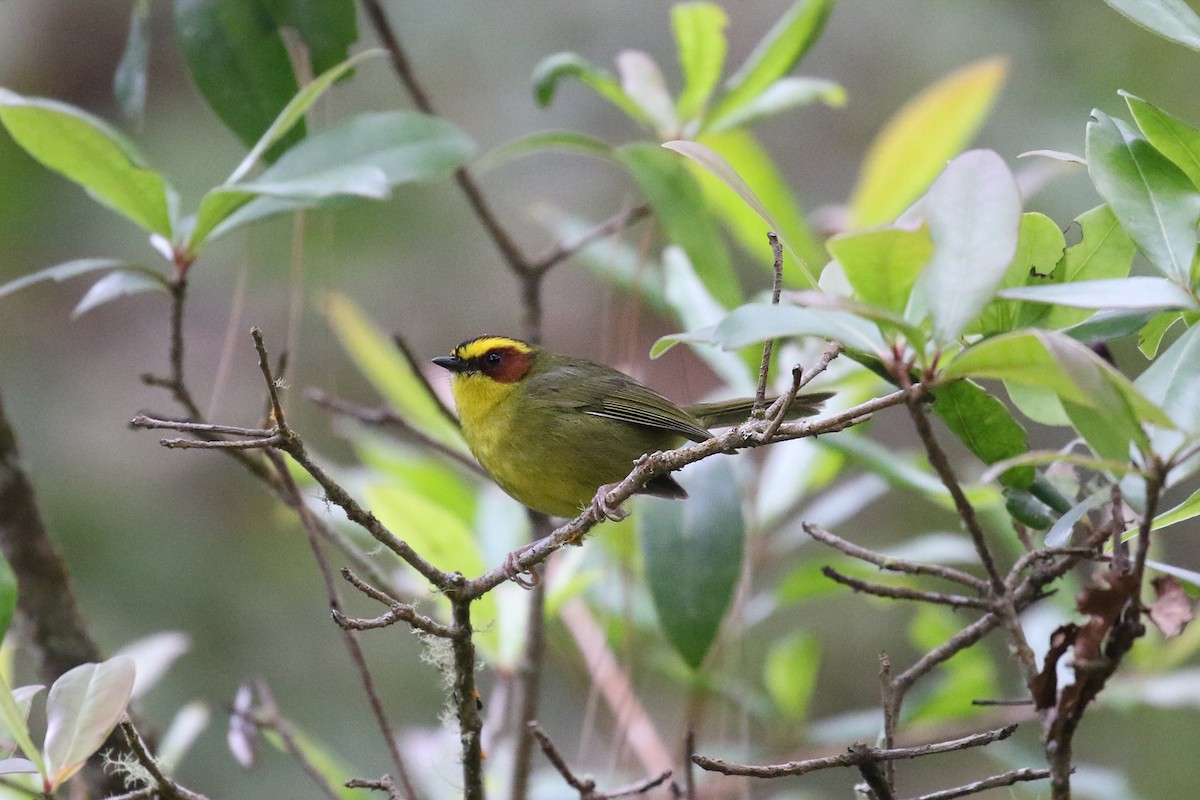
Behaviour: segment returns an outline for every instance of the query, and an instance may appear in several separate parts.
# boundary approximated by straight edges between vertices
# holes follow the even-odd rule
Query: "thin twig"
[[[766,401],[766,390],[771,359],[774,346],[774,339],[768,339],[763,346],[754,404],[752,410],[752,416],[761,417]],[[771,305],[778,305],[782,288],[783,249],[777,235],[773,230],[766,234],[773,253],[773,281]],[[795,383],[800,379],[796,378]]]
[[[651,214],[649,204],[643,203],[625,209],[587,230],[570,242],[559,242],[546,253],[530,264],[530,270],[537,272],[545,272],[595,242],[622,231]]]
[[[915,575],[926,575],[940,578],[963,585],[981,592],[987,592],[988,585],[986,581],[948,566],[938,564],[911,561],[886,555],[864,548],[836,535],[813,523],[804,522],[801,527],[809,536],[851,557],[876,565],[881,569]]]
[[[324,796],[332,800],[340,800],[337,790],[311,761],[298,743],[291,724],[281,713],[267,684],[262,681],[255,681],[255,689],[258,699],[258,707],[249,720],[258,728],[272,731],[281,739],[284,749],[300,766],[303,771]]]
[[[344,785],[348,788],[364,788],[372,790],[386,792],[389,800],[403,800],[402,796],[397,789],[392,779],[389,775],[385,775],[378,779],[349,779]]]
[[[537,740],[544,754],[567,784],[580,793],[580,800],[607,800],[644,793],[667,780],[671,774],[670,769],[658,775],[607,791],[596,791],[594,779],[588,778],[580,778],[575,775],[553,742],[536,721],[531,721],[526,725],[531,737]]]
[[[399,750],[391,725],[378,694],[374,681],[354,631],[339,625],[343,640],[367,697],[373,715],[388,748],[396,773],[409,799],[417,797],[404,759]],[[327,600],[335,620],[344,614],[330,567],[321,544],[319,520],[304,502],[281,454],[275,451],[268,451],[267,456],[275,468],[279,478],[280,485],[291,493],[295,501],[292,505],[300,517],[302,527],[308,535],[308,540],[326,589]],[[282,416],[275,421],[280,425],[284,424]]]
[[[890,780],[880,768],[879,762],[872,759],[867,759],[857,764],[858,769],[875,800],[895,800]],[[859,743],[851,746],[850,751],[861,750],[870,750],[865,744]],[[892,764],[889,760],[886,764]]]
[[[762,443],[768,443],[772,441],[778,428],[786,419],[800,391],[818,375],[826,370],[831,362],[840,355],[843,349],[841,344],[834,343],[827,348],[817,362],[806,370],[801,371],[798,364],[792,368],[792,384],[788,392],[776,400],[765,415],[772,421],[759,437]]]
[[[987,610],[991,610],[993,603],[989,599],[922,590],[899,586],[892,586],[864,581],[841,573],[829,566],[824,566],[821,571],[827,578],[860,592],[886,598],[911,600],[949,606],[953,608],[967,607]]]
[[[923,403],[924,391],[913,388],[906,395],[905,402],[918,434],[925,448],[930,463],[949,492],[959,516],[970,535],[981,563],[989,577],[993,593],[999,598],[1005,596],[1006,588],[987,544],[985,534],[974,507],[966,496],[948,459],[933,433]]]
[[[451,639],[454,663],[452,692],[459,726],[462,756],[463,800],[484,800],[484,777],[482,763],[482,720],[478,708],[479,697],[475,682],[476,658],[471,617],[471,599],[460,594],[450,594],[450,598],[456,636]]]
[[[983,746],[1008,738],[1018,727],[1014,724],[997,729],[952,740],[920,746],[884,749],[873,748],[865,745],[850,748],[846,753],[828,757],[774,765],[754,765],[740,764],[698,755],[693,757],[693,761],[703,769],[729,775],[763,778],[773,778],[802,775],[815,771],[835,767],[857,767],[863,763],[907,759]]]
[[[1020,782],[1043,780],[1049,777],[1050,773],[1049,769],[1037,769],[1021,768],[958,787],[925,794],[911,800],[951,800],[979,793],[990,789],[1013,785]]]
[[[177,784],[163,773],[156,760],[150,753],[127,715],[123,715],[118,724],[131,752],[153,781],[155,786],[149,787],[163,800],[208,800],[205,796]]]

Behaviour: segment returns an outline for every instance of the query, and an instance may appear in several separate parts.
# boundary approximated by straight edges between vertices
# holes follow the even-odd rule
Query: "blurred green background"
[[[150,433],[129,431],[125,423],[138,410],[174,411],[162,392],[141,386],[140,373],[165,369],[168,300],[159,294],[131,297],[70,320],[87,281],[40,285],[0,301],[0,389],[47,522],[69,563],[86,618],[107,651],[159,630],[183,630],[194,646],[146,702],[146,716],[162,725],[182,702],[202,698],[214,711],[214,721],[184,765],[180,780],[215,797],[296,797],[312,795],[296,769],[278,756],[245,773],[224,750],[225,709],[241,681],[258,676],[270,683],[284,712],[328,743],[361,774],[378,775],[387,760],[326,607],[320,581],[294,519],[231,462],[216,455],[165,451]],[[253,425],[261,409],[261,386],[246,329],[255,324],[276,344],[291,340],[292,423],[330,460],[347,456],[325,417],[299,398],[299,389],[314,385],[369,403],[374,400],[330,333],[319,308],[325,291],[346,293],[386,329],[402,333],[424,360],[479,332],[519,332],[518,289],[454,186],[401,186],[392,200],[308,215],[299,241],[290,219],[271,220],[221,241],[193,272],[187,322],[189,380],[211,420]],[[1193,123],[1200,121],[1200,55],[1141,31],[1098,0],[841,0],[802,72],[841,82],[849,97],[844,109],[812,106],[768,120],[757,129],[809,212],[843,202],[853,187],[860,158],[881,124],[910,96],[952,70],[992,54],[1009,59],[1008,83],[977,141],[1020,169],[1017,154],[1042,148],[1081,153],[1087,114],[1093,106],[1124,115],[1117,89],[1126,89]],[[616,145],[642,135],[616,111],[574,83],[562,86],[551,110],[538,110],[528,88],[532,67],[548,53],[570,49],[605,67],[624,48],[652,53],[677,85],[667,3],[622,1],[548,4],[523,0],[469,4],[416,0],[387,4],[391,17],[440,113],[474,137],[482,153],[533,130],[580,129]],[[0,84],[25,94],[58,98],[116,122],[111,80],[126,37],[130,3],[111,0],[0,0]],[[140,232],[37,164],[0,133],[0,283],[57,262],[108,255],[150,264],[154,258]],[[547,279],[545,341],[556,348],[620,365],[681,400],[698,397],[713,378],[680,348],[650,365],[648,344],[670,328],[569,261]],[[154,2],[148,109],[144,126],[122,126],[191,203],[226,176],[245,152],[190,85],[174,41],[170,3]],[[606,164],[550,153],[503,165],[481,179],[490,200],[530,253],[553,243],[537,216],[546,206],[597,221],[638,199],[633,183]],[[1077,748],[1082,760],[1127,772],[1131,797],[1186,798],[1195,770],[1180,754],[1200,743],[1196,701],[1182,712],[1111,708],[1088,717]],[[873,706],[877,650],[910,653],[901,628],[844,595],[810,607],[820,615],[802,622],[825,641],[815,715]],[[414,639],[399,633],[363,637],[386,700],[402,725],[436,726],[442,698]],[[551,645],[553,672],[545,687],[548,721],[573,757],[588,681],[569,642],[562,639]],[[368,65],[317,108],[315,127],[350,110],[408,108],[407,98],[382,60]],[[939,524],[927,508],[892,495],[860,519],[862,538],[878,546]],[[1065,173],[1027,204],[1063,224],[1098,201],[1082,171]],[[738,63],[789,2],[728,3],[730,63]],[[982,762],[960,755],[921,772],[903,768],[910,792],[984,774]],[[845,796],[846,775],[824,774],[796,784],[756,787],[765,796]],[[1200,553],[1181,527],[1172,533],[1171,558],[1196,569]],[[654,709],[668,732],[682,711],[665,701]],[[746,285],[766,287],[763,272],[746,267]],[[589,765],[603,781],[612,763],[602,755]],[[368,26],[360,19],[360,43],[373,43]],[[885,415],[875,432],[888,438],[889,418]],[[1032,732],[1018,745],[1036,753]]]

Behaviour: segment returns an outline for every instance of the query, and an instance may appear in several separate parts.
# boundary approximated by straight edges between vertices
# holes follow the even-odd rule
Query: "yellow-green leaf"
[[[990,58],[969,65],[943,78],[912,99],[889,120],[871,145],[851,201],[851,222],[854,227],[867,227],[891,221],[928,187],[950,159],[965,147],[977,131],[993,103],[1007,73],[1007,62],[1000,58]]]

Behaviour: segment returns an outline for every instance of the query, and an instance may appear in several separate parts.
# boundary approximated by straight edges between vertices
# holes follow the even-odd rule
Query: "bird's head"
[[[505,336],[479,336],[458,345],[450,355],[439,356],[432,362],[454,374],[455,398],[461,401],[460,392],[468,385],[502,384],[507,385],[515,384],[527,375],[533,367],[537,351],[533,344]]]

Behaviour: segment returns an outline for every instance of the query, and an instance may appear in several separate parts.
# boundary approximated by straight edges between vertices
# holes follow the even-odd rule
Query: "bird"
[[[608,506],[604,497],[610,487],[625,478],[642,455],[678,447],[686,440],[701,442],[713,438],[709,427],[727,427],[747,421],[754,406],[754,398],[681,406],[622,372],[591,360],[556,353],[537,345],[508,336],[484,335],[463,341],[447,356],[435,357],[431,362],[451,373],[451,389],[465,442],[480,464],[506,493],[533,511],[571,519],[589,507],[615,521],[627,516],[623,509]],[[669,474],[655,476],[638,493],[674,499],[687,498],[686,490]],[[798,394],[788,417],[815,414],[830,392]]]

